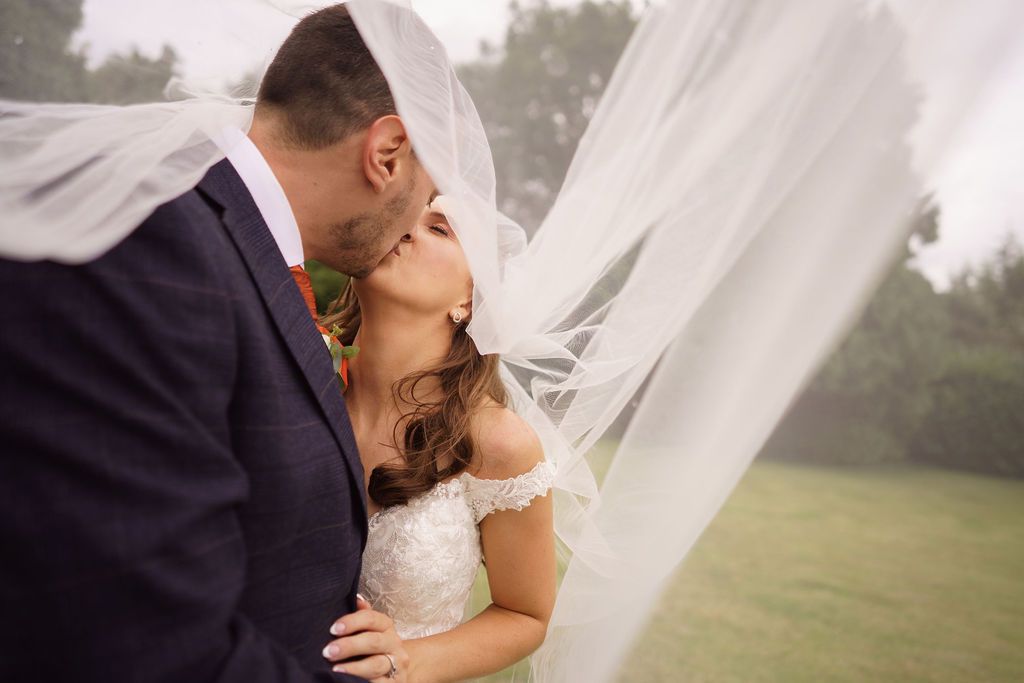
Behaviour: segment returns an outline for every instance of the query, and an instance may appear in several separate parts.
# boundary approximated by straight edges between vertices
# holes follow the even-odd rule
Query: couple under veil
[[[849,325],[902,245],[971,110],[1024,32],[1024,12],[1016,2],[665,0],[648,5],[585,133],[555,203],[532,239],[496,206],[494,166],[483,126],[436,36],[407,2],[356,0],[342,4],[266,0],[252,10],[288,16],[294,27],[269,62],[253,100],[194,90],[172,101],[121,107],[0,102],[0,305],[6,330],[0,337],[0,467],[3,633],[0,679],[112,681],[454,681],[489,675],[531,656],[531,678],[542,681],[631,681],[629,655],[667,580],[714,516],[800,388]],[[313,258],[351,277],[325,315],[318,314],[303,262]],[[595,447],[628,408],[628,424],[609,463],[591,462]],[[486,570],[492,603],[476,616],[464,613],[480,565]],[[939,62],[956,64],[937,84],[929,80]]]

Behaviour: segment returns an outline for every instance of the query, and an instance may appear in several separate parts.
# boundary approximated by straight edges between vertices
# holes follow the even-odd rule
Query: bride
[[[371,675],[391,674],[399,657],[416,673],[427,660],[440,680],[496,670],[545,641],[531,658],[532,674],[544,682],[613,680],[671,575],[719,509],[803,383],[857,314],[907,235],[920,199],[935,183],[953,139],[971,120],[972,106],[1018,45],[1023,7],[1007,0],[938,4],[913,1],[652,2],[632,37],[581,141],[553,207],[530,242],[495,209],[493,169],[483,125],[450,68],[434,69],[387,45],[397,35],[403,46],[443,53],[435,38],[395,12],[372,13],[358,2],[351,9],[395,95],[397,107],[443,196],[446,224],[427,215],[375,283],[357,281],[339,320],[353,326],[356,300],[365,297],[365,331],[345,330],[366,355],[353,364],[351,407],[369,473],[371,497],[383,505],[430,443],[416,425],[423,407],[470,390],[429,374],[418,396],[399,377],[427,369],[404,363],[457,354],[462,322],[483,359],[501,358],[505,387],[553,466],[554,531],[571,556],[551,610],[549,539],[494,555],[494,525],[528,525],[544,511],[539,498],[523,510],[477,515],[495,605],[460,627],[453,615],[464,600],[474,559],[449,557],[452,585],[437,590],[431,561],[413,561],[416,536],[437,548],[475,548],[471,526],[425,523],[438,513],[472,510],[480,485],[517,492],[516,475],[534,482],[536,455],[515,454],[486,416],[501,391],[482,396],[467,433],[480,435],[461,475],[445,460],[436,481],[424,481],[374,516],[361,584],[370,600],[360,612],[343,617],[331,661],[360,652]],[[598,491],[586,457],[630,401],[636,408]],[[445,245],[448,225],[458,234],[471,274],[432,258],[418,275],[402,259],[427,244]],[[360,390],[377,398],[400,394],[391,416],[367,411]],[[409,336],[377,320],[383,309],[408,322]],[[380,339],[399,339],[400,354],[385,362]],[[399,297],[385,280],[417,284]],[[360,361],[372,386],[360,388]],[[419,331],[445,323],[444,334]],[[504,458],[511,466],[488,471]]]
[[[339,619],[330,631],[339,637],[325,647],[324,656],[336,664],[335,669],[373,680],[394,672],[403,681],[457,681],[493,673],[532,653],[543,641],[555,598],[555,568],[550,489],[554,473],[532,428],[509,408],[497,355],[480,355],[466,329],[472,315],[472,277],[458,238],[443,212],[445,197],[440,196],[426,209],[418,222],[367,278],[353,279],[323,324],[342,328],[340,342],[360,349],[349,362],[345,397],[367,479],[369,530],[360,583],[364,609]],[[461,624],[474,579],[483,560],[493,602],[477,616]]]

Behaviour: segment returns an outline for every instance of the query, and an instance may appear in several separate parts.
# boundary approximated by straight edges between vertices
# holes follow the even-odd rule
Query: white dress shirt
[[[237,172],[254,200],[288,266],[303,265],[305,259],[300,235],[294,215],[284,191],[264,157],[248,136],[239,129],[230,127],[222,130],[220,135],[215,141]]]

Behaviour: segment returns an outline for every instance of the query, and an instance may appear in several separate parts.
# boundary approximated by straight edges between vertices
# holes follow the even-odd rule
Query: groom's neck
[[[322,255],[329,252],[334,240],[327,227],[343,223],[365,209],[359,203],[361,194],[355,175],[358,156],[349,143],[342,143],[319,150],[300,149],[284,141],[271,122],[255,117],[248,136],[267,163],[283,191],[295,218],[306,259],[325,260]]]

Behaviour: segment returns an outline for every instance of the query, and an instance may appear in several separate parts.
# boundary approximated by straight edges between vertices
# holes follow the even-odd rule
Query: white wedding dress
[[[399,636],[404,639],[424,637],[452,629],[464,620],[472,587],[483,558],[479,524],[487,515],[500,510],[526,508],[536,496],[545,495],[553,483],[555,468],[549,462],[540,462],[531,470],[513,478],[501,480],[480,479],[466,473],[441,483],[405,504],[382,509],[370,517],[368,538],[363,557],[360,592],[373,606],[393,619]]]

